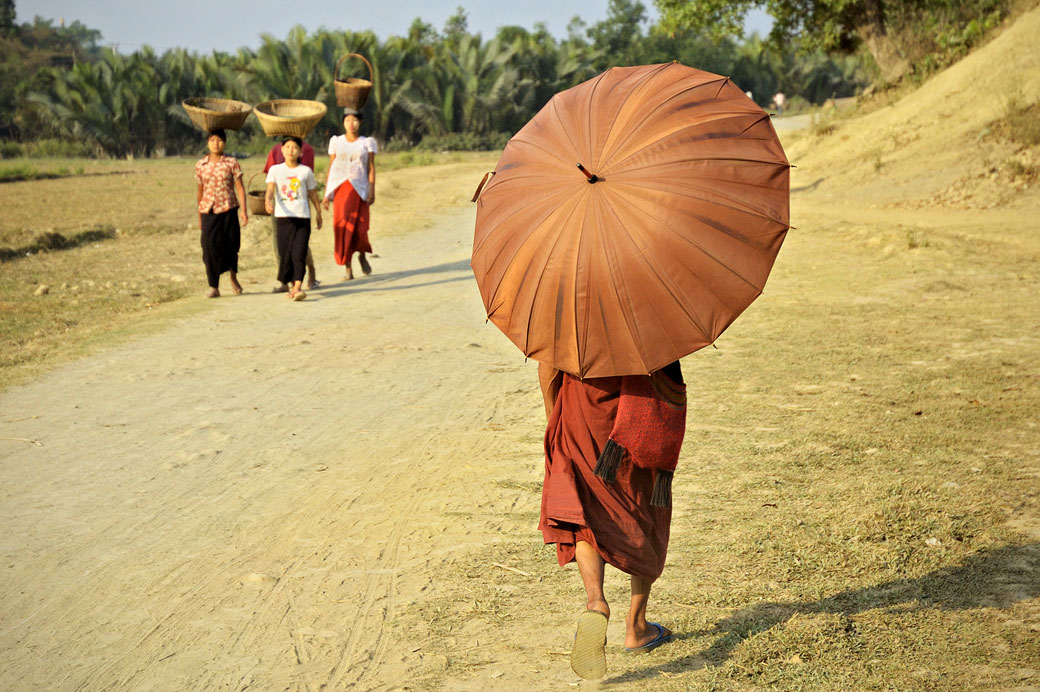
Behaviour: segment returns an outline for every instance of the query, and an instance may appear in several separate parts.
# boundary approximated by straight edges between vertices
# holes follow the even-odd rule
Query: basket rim
[[[181,106],[186,109],[192,109],[202,111],[207,111],[222,114],[235,114],[243,112],[247,113],[253,110],[253,106],[245,102],[232,99],[227,99],[208,97],[190,97],[183,100]],[[216,104],[223,104],[243,106],[245,108],[232,111],[230,110],[220,110],[199,105],[198,102],[206,102]]]
[[[319,119],[327,113],[328,107],[323,103],[319,101],[300,99],[273,99],[256,105],[253,110],[257,117],[291,121],[306,120],[317,116]],[[313,112],[302,115],[286,116],[264,111],[263,108],[272,106],[277,104],[288,104],[311,105],[313,108]]]

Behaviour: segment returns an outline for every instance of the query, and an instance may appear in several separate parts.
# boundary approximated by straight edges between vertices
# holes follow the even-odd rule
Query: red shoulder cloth
[[[647,376],[624,376],[622,380],[617,413],[611,434],[597,462],[595,473],[609,482],[614,480],[618,464],[625,458],[638,467],[657,471],[653,496],[651,504],[657,506],[669,506],[671,501],[670,487],[672,474],[676,468],[685,432],[686,412],[686,385],[671,380],[662,370]]]

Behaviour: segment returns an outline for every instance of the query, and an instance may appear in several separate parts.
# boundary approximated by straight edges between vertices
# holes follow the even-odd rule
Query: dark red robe
[[[545,437],[545,471],[539,527],[546,543],[555,543],[560,566],[573,561],[576,541],[584,540],[594,547],[607,563],[627,573],[655,580],[663,570],[669,541],[671,507],[651,507],[655,476],[653,470],[640,468],[631,463],[621,463],[614,483],[608,483],[593,473],[596,462],[613,429],[621,386],[621,377],[579,379],[561,372],[551,383],[543,376],[543,391],[552,406]]]

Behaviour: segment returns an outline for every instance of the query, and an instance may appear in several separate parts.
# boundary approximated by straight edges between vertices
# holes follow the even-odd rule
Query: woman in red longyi
[[[371,274],[371,268],[365,254],[373,252],[368,238],[369,222],[369,208],[375,201],[375,158],[378,148],[375,138],[360,136],[361,114],[355,109],[345,107],[343,121],[345,134],[332,137],[329,146],[330,163],[326,183],[323,208],[327,210],[331,201],[333,208],[334,255],[336,263],[345,267],[345,280],[354,279],[351,263],[353,254],[358,253],[360,266],[365,275]]]

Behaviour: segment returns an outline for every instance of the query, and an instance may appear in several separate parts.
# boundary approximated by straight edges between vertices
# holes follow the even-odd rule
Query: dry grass
[[[1027,102],[1021,93],[1016,93],[1005,100],[1003,116],[991,126],[993,131],[1001,138],[1030,147],[1040,146],[1040,103],[1035,102],[1031,103]]]
[[[1040,422],[1040,342],[1035,305],[1037,255],[1028,228],[958,226],[918,213],[915,246],[883,222],[854,222],[862,210],[802,207],[802,226],[788,238],[766,293],[713,348],[683,360],[692,394],[686,443],[677,482],[668,567],[655,588],[649,615],[677,631],[677,641],[648,657],[625,657],[611,640],[607,686],[613,689],[710,690],[1035,690],[1040,683]],[[486,673],[496,661],[493,646],[466,648],[467,632],[535,629],[536,641],[519,643],[538,667],[567,647],[573,619],[583,603],[580,582],[573,570],[560,570],[535,530],[540,488],[539,446],[516,431],[502,454],[528,453],[531,461],[494,482],[524,496],[502,543],[476,551],[445,569],[471,578],[449,586],[402,624],[409,631],[425,626],[445,664],[421,682],[423,689],[441,689],[445,680]],[[607,595],[622,618],[628,598],[625,576],[610,570]],[[494,569],[494,560],[529,572],[529,579]]]
[[[202,296],[205,280],[198,247],[197,217],[194,212],[193,158],[134,161],[34,161],[41,170],[83,169],[83,175],[0,184],[0,204],[7,210],[0,222],[0,247],[36,253],[0,263],[0,344],[0,389],[36,376],[54,365],[131,334],[158,328],[174,318],[207,308]],[[398,153],[377,158],[379,197],[373,211],[373,239],[422,228],[432,214],[464,206],[484,171],[494,167],[494,154],[435,154],[418,161],[403,161]],[[247,291],[267,291],[275,273],[268,218],[256,218],[244,231],[239,270]],[[331,239],[326,231],[314,233],[315,256],[331,256]],[[263,161],[255,157],[241,162],[247,179],[262,168]],[[323,178],[327,157],[318,157],[319,179]],[[41,285],[49,287],[46,295],[34,295]],[[54,252],[45,247],[75,246]]]
[[[1035,269],[1040,257],[1028,209],[1017,214],[879,209],[875,200],[848,192],[827,203],[806,192],[793,195],[798,229],[790,232],[765,293],[717,343],[683,360],[691,395],[688,432],[676,484],[671,546],[665,573],[656,585],[649,615],[677,631],[677,641],[647,657],[623,656],[616,636],[609,643],[607,688],[622,690],[852,690],[1038,690],[1040,681],[1040,333],[1035,298],[1040,285]],[[528,417],[532,430],[505,428],[501,454],[530,461],[504,465],[494,484],[523,498],[480,549],[444,568],[467,579],[440,584],[438,595],[398,622],[435,661],[417,687],[434,691],[459,680],[485,679],[496,667],[496,642],[471,643],[486,631],[531,631],[531,641],[508,642],[527,662],[561,680],[574,618],[585,602],[574,570],[560,570],[536,531],[541,476],[538,420]],[[621,619],[628,601],[626,578],[612,569],[608,574],[608,597]],[[537,395],[516,403],[516,411],[540,411]],[[493,562],[519,567],[530,578],[495,569]],[[478,523],[485,514],[476,511],[457,520]]]

